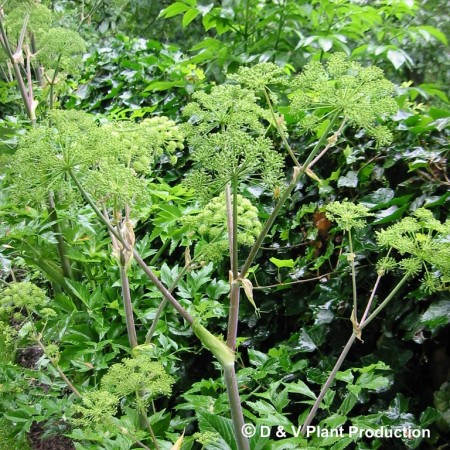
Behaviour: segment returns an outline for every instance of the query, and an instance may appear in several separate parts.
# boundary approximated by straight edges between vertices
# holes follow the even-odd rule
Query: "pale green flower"
[[[359,63],[349,60],[345,54],[341,53],[332,54],[324,67],[319,61],[314,61],[306,65],[301,73],[294,82],[295,90],[291,97],[291,109],[294,114],[303,114],[307,112],[322,120],[326,117],[337,114],[342,118],[346,117],[349,124],[358,129],[362,128],[377,140],[380,145],[388,145],[392,140],[392,136],[387,128],[378,126],[379,120],[393,115],[399,109],[393,97],[394,91],[394,85],[384,77],[383,71],[376,67],[364,67]],[[305,129],[310,130],[314,120],[309,116],[300,123]]]

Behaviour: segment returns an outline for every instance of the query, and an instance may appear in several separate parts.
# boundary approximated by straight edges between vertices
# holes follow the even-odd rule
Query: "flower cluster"
[[[193,95],[195,101],[186,106],[183,114],[190,118],[184,129],[192,150],[191,157],[195,164],[193,172],[186,178],[186,185],[194,190],[202,197],[208,199],[224,187],[229,180],[235,183],[249,180],[258,175],[267,186],[273,187],[279,184],[282,177],[283,156],[274,150],[271,140],[264,136],[267,124],[270,119],[269,113],[258,105],[255,93],[238,85],[226,85],[212,87],[211,93],[199,92]]]
[[[201,253],[202,259],[208,261],[221,261],[228,253],[229,249],[229,245],[227,233],[227,218],[225,200],[224,194],[212,199],[203,209],[198,215],[184,217],[181,222],[190,226],[200,236],[200,242],[196,245],[195,254]],[[246,246],[252,246],[263,227],[259,220],[257,208],[247,199],[238,194],[237,199],[238,204],[237,211],[237,224],[238,228],[237,239],[239,245]]]
[[[377,233],[378,244],[382,247],[395,249],[402,255],[409,255],[406,259],[400,260],[400,268],[414,276],[424,269],[425,274],[422,280],[423,287],[429,292],[446,289],[450,283],[450,219],[442,223],[433,217],[431,210],[420,208],[414,212],[413,217],[406,217],[399,222]]]
[[[266,62],[257,64],[251,67],[240,67],[237,73],[228,75],[227,79],[231,81],[235,81],[242,85],[258,92],[269,86],[275,85],[288,86],[287,74],[286,71],[273,63]]]
[[[139,124],[125,121],[105,124],[103,130],[109,133],[111,141],[117,140],[110,145],[121,149],[117,156],[125,165],[140,174],[149,174],[155,157],[166,153],[170,155],[172,164],[176,163],[175,151],[183,149],[183,143],[184,137],[180,129],[176,126],[175,122],[165,117],[160,117],[146,118]]]
[[[97,390],[84,394],[82,398],[82,405],[73,405],[73,410],[74,416],[71,420],[74,425],[90,428],[102,428],[107,427],[108,419],[110,419],[116,414],[118,406],[119,400],[115,395],[103,390]]]
[[[60,202],[64,200],[74,201],[73,181],[71,181],[70,172],[74,173],[88,191],[96,198],[108,205],[119,206],[130,203],[143,193],[145,186],[145,179],[141,176],[149,173],[155,157],[165,152],[172,156],[176,149],[182,148],[183,136],[174,122],[162,117],[147,119],[138,124],[129,122],[98,124],[95,116],[79,111],[67,111],[55,110],[50,113],[48,123],[34,128],[21,139],[13,164],[11,173],[17,197],[25,202],[38,203],[45,203],[50,189],[58,194]]]
[[[364,67],[360,64],[349,60],[344,53],[336,53],[330,56],[326,66],[317,61],[313,61],[305,66],[302,73],[297,77],[294,83],[295,91],[292,95],[291,104],[291,110],[296,114],[303,114],[307,112],[300,122],[300,126],[307,130],[311,130],[317,127],[325,117],[336,114],[347,119],[352,126],[359,129],[363,128],[376,139],[379,145],[388,145],[392,140],[392,135],[386,127],[378,124],[379,120],[393,115],[399,109],[392,96],[394,92],[394,85],[385,78],[382,70],[376,67]]]
[[[82,56],[86,50],[86,43],[76,31],[59,27],[57,28],[51,28],[43,37],[40,43],[40,50],[37,56],[40,63],[47,69],[57,70],[69,73],[73,75],[81,65],[82,61]]]
[[[343,230],[348,231],[352,229],[358,229],[363,228],[366,224],[366,218],[372,215],[367,208],[363,205],[345,201],[341,202],[337,201],[338,202],[333,202],[326,206],[326,214],[329,219],[337,222],[339,227]]]
[[[52,28],[52,13],[50,9],[40,3],[31,1],[25,1],[15,5],[13,4],[18,2],[8,2],[6,9],[6,26],[10,43],[15,46],[23,27],[25,16],[29,13],[29,18],[27,28],[28,32],[27,37],[32,33],[37,52],[34,56],[44,68],[53,70],[57,69],[61,72],[69,73],[73,76],[81,65],[83,52],[84,54],[86,50],[86,43],[81,37],[78,32],[59,27]]]
[[[171,394],[172,388],[174,381],[173,377],[167,374],[161,363],[151,360],[146,354],[141,354],[134,358],[126,358],[120,363],[113,365],[102,379],[101,384],[102,389],[107,391],[121,398],[140,392],[144,394],[144,398],[149,401],[161,395],[167,396]]]
[[[29,311],[36,311],[46,306],[50,301],[43,290],[34,284],[29,282],[14,282],[0,292],[0,316],[5,316],[9,317],[15,310],[21,310],[25,308]]]
[[[130,395],[136,396],[136,402],[143,402],[142,406],[156,397],[162,395],[170,395],[172,391],[172,386],[175,380],[167,374],[161,363],[153,361],[143,353],[134,358],[126,358],[120,363],[112,365],[102,379],[100,389],[83,395],[82,404],[74,406],[72,422],[77,425],[93,428],[107,428],[113,417],[117,412],[118,406],[122,399]]]

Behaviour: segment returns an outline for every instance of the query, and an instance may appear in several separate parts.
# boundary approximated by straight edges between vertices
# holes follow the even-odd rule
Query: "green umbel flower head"
[[[71,179],[70,172],[74,173],[81,183],[94,197],[110,206],[121,206],[132,203],[144,190],[146,181],[140,174],[148,174],[156,156],[166,152],[172,157],[175,150],[182,147],[183,136],[174,122],[162,117],[145,120],[139,124],[124,122],[99,126],[94,116],[80,111],[63,111],[55,110],[50,113],[48,124],[33,128],[21,139],[18,150],[15,156],[11,174],[17,196],[25,202],[43,204],[47,201],[49,190],[57,193],[60,201],[67,200],[73,201],[74,183]]]
[[[343,52],[331,55],[325,67],[319,61],[314,61],[306,65],[295,81],[295,91],[292,95],[291,108],[294,114],[306,114],[300,123],[307,131],[313,129],[326,117],[336,114],[346,118],[353,127],[364,130],[376,139],[379,145],[388,145],[392,140],[392,135],[387,128],[378,124],[379,120],[392,115],[399,109],[392,96],[394,92],[394,85],[385,78],[382,70],[376,67],[364,67],[360,64],[349,60]]]
[[[264,122],[269,119],[268,113],[257,104],[257,98],[253,92],[234,85],[214,86],[210,94],[203,92],[194,94],[195,102],[188,105],[184,111],[184,115],[190,117],[189,122],[185,127],[189,143],[192,150],[191,158],[195,163],[193,172],[187,177],[186,185],[208,199],[222,189],[228,181],[239,182],[246,180],[258,175],[266,185],[273,187],[279,184],[282,177],[283,157],[273,149],[272,141],[264,136],[265,130]]]
[[[288,86],[287,74],[285,70],[272,63],[266,62],[257,64],[251,67],[240,67],[236,74],[231,74],[227,76],[227,79],[231,81],[235,81],[244,86],[257,92],[261,91],[268,86],[275,85]]]
[[[425,269],[425,275],[422,281],[425,289],[430,292],[449,288],[450,282],[450,220],[448,219],[443,223],[434,218],[431,211],[421,208],[416,210],[413,217],[406,217],[399,222],[377,233],[378,244],[382,247],[395,249],[402,255],[408,255],[407,259],[400,261],[401,268],[414,275]]]
[[[123,164],[140,174],[149,174],[155,158],[166,152],[170,157],[172,162],[176,162],[175,151],[183,149],[184,137],[180,129],[176,126],[175,122],[165,117],[154,117],[152,118],[144,119],[141,123],[137,124],[125,121],[105,124],[103,130],[109,133],[111,141],[113,141],[112,146],[119,147],[120,151],[117,156]]]
[[[228,254],[229,248],[229,244],[227,232],[227,220],[225,200],[224,194],[211,200],[197,216],[187,216],[180,221],[184,224],[188,224],[199,236],[201,240],[197,245],[195,251],[196,254],[201,251],[203,260],[210,261],[220,261]],[[239,195],[237,196],[238,206],[238,212],[237,217],[238,231],[237,236],[238,244],[244,246],[249,246],[253,245],[262,228],[261,222],[259,221],[257,208],[253,206],[249,200]]]
[[[86,49],[86,43],[76,31],[63,28],[52,28],[45,34],[39,42],[39,52],[37,56],[38,60],[46,69],[58,70],[72,74],[76,73],[82,62],[82,56]]]
[[[27,309],[29,311],[36,311],[46,306],[50,300],[42,289],[30,282],[16,282],[11,284],[0,292],[0,315],[9,317],[15,310]]]
[[[82,401],[82,405],[73,405],[73,415],[71,422],[75,425],[93,429],[107,429],[110,422],[116,413],[118,408],[119,398],[107,391],[99,390],[83,394]]]
[[[48,195],[51,190],[58,193],[60,200],[67,199],[73,201],[72,185],[67,174],[69,170],[85,171],[88,167],[93,167],[106,155],[108,147],[101,144],[99,129],[95,121],[95,117],[80,111],[55,111],[50,114],[48,126],[44,124],[31,130],[20,139],[18,150],[13,161],[11,173],[16,195],[21,202],[35,204],[46,204]]]
[[[47,7],[39,3],[33,2],[22,2],[17,5],[10,4],[13,2],[6,2],[6,17],[5,21],[8,35],[10,42],[14,45],[16,44],[23,27],[25,17],[28,13],[29,15],[27,30],[33,33],[38,40],[46,34],[51,26],[52,18],[52,13]]]
[[[355,204],[351,202],[344,201],[342,202],[333,202],[326,206],[326,214],[329,219],[337,222],[339,226],[342,230],[349,231],[353,228],[354,229],[364,228],[366,224],[366,218],[372,215],[364,205],[359,204]]]
[[[172,386],[175,380],[171,376],[167,374],[161,363],[151,360],[146,354],[141,354],[134,358],[124,358],[121,363],[115,364],[109,369],[107,373],[102,379],[101,383],[102,389],[120,398],[139,392],[144,392],[143,400],[150,401],[155,398],[162,395],[169,396],[172,391]]]

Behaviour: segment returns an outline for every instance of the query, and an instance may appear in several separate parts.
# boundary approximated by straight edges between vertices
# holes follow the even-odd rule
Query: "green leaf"
[[[338,183],[337,182],[338,187],[357,187],[358,183],[358,177],[357,173],[353,171],[349,171],[346,175],[339,178]]]
[[[448,42],[447,38],[443,32],[442,32],[438,29],[432,26],[426,25],[422,25],[418,27],[411,27],[411,29],[418,30],[418,31],[422,30],[424,31],[442,43],[448,46]]]
[[[448,324],[450,321],[450,302],[447,300],[442,300],[435,304],[432,304],[424,314],[420,317],[420,322],[432,328],[434,328]]]
[[[223,448],[223,450],[228,450],[228,448],[232,450],[237,450],[236,437],[235,439],[232,422],[230,419],[214,414],[204,411],[198,411],[197,414],[199,421],[200,428],[202,432],[207,431],[217,432],[221,436],[223,440],[228,446]]]
[[[189,5],[186,4],[182,2],[176,2],[164,9],[160,12],[159,17],[169,18],[181,14],[190,9]]]
[[[260,367],[264,364],[269,360],[269,358],[266,354],[261,352],[254,349],[249,349],[248,352],[249,362],[256,367]]]
[[[303,381],[299,380],[296,383],[286,384],[286,389],[287,387],[288,392],[300,394],[315,400],[318,397],[314,393]]]
[[[446,94],[434,84],[426,83],[419,85],[419,88],[425,92],[427,94],[431,96],[435,96],[439,98],[441,100],[447,103],[449,102],[449,100]],[[432,115],[433,119],[435,118]]]
[[[340,414],[347,415],[353,408],[356,404],[357,402],[357,398],[354,394],[350,393],[348,393],[345,397],[338,411]]]
[[[293,259],[283,260],[278,259],[274,257],[272,257],[271,259],[270,257],[270,262],[272,262],[276,267],[281,268],[285,267],[289,268],[293,268],[295,263]]]
[[[401,218],[403,214],[403,212],[407,209],[408,205],[406,204],[399,208],[398,206],[394,205],[386,209],[381,211],[376,215],[377,219],[373,223],[373,225],[383,224],[397,220]]]
[[[174,87],[183,87],[185,83],[180,80],[176,80],[178,81],[158,81],[152,82],[149,84],[147,86],[144,90],[144,92],[153,91],[162,91],[170,89]]]
[[[319,47],[325,52],[327,52],[332,48],[333,44],[333,40],[328,38],[319,38],[318,41]]]
[[[431,407],[427,407],[426,410],[421,413],[419,421],[420,421],[420,425],[422,428],[426,428],[437,420],[441,417],[441,413],[439,412],[435,409]]]
[[[184,28],[188,26],[200,13],[200,11],[196,9],[192,8],[192,9],[187,10],[183,17],[182,22],[182,27]]]
[[[404,52],[400,50],[390,50],[386,53],[388,58],[396,69],[398,70],[400,67],[404,65],[407,60],[407,58]]]
[[[377,393],[386,391],[392,383],[390,379],[386,377],[377,375],[373,373],[363,373],[356,381],[356,385],[368,390],[377,392]]]

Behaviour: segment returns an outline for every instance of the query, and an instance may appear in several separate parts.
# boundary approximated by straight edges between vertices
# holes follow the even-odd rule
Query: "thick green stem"
[[[59,73],[59,68],[62,55],[62,53],[59,53],[59,54],[54,71],[52,79],[50,82],[49,97],[49,109],[52,110],[54,105],[54,87],[58,73]]]
[[[150,266],[154,265],[159,258],[167,248],[170,244],[170,239],[166,239],[166,240],[149,262],[149,266]]]
[[[43,87],[44,84],[42,76],[43,69],[41,65],[38,63],[35,69],[35,73],[36,79],[40,87]],[[31,48],[31,52],[35,55],[37,51],[36,41],[34,33],[31,33],[30,44]]]
[[[266,236],[273,224],[280,211],[292,192],[301,176],[305,173],[309,165],[321,148],[335,124],[339,116],[338,112],[332,118],[326,130],[318,141],[305,162],[301,167],[295,167],[292,180],[283,193],[274,209],[264,225],[262,230],[251,249],[247,258],[240,272],[240,276],[244,278],[251,266],[255,257],[261,246]]]
[[[136,396],[137,402],[139,405],[139,417],[143,423],[143,424],[149,431],[152,440],[156,450],[160,450],[156,437],[147,416],[145,409],[142,405],[141,403],[142,393],[140,392],[136,392]]]
[[[232,281],[230,291],[230,302],[229,317],[227,335],[227,344],[230,349],[234,351],[236,348],[236,344],[238,328],[239,307],[240,299],[240,285],[238,281]]]
[[[225,382],[227,390],[235,436],[238,450],[250,450],[248,439],[243,433],[244,421],[236,376],[234,364],[233,365],[223,365]]]
[[[365,310],[361,319],[361,323],[364,323],[369,313],[377,290],[382,277],[381,273],[380,275],[379,273],[376,280],[369,299]]]
[[[132,305],[131,295],[128,276],[126,267],[119,263],[120,269],[121,282],[122,290],[122,295],[124,306],[125,316],[126,320],[127,332],[130,345],[132,349],[138,345],[137,338],[136,329],[134,319],[134,315]]]
[[[50,192],[49,195],[49,208],[48,208],[50,220],[53,222],[52,229],[55,235],[57,242],[57,249],[60,260],[63,273],[66,278],[73,279],[73,275],[70,261],[67,255],[66,248],[63,235],[60,224],[59,225],[58,217],[55,205],[53,192]]]
[[[68,172],[74,182],[82,195],[101,221],[114,236],[128,251],[132,251],[135,259],[144,272],[163,295],[191,326],[195,320],[192,317],[171,294],[165,287],[158,278],[143,260],[137,251],[126,242],[123,239],[114,227],[98,208],[80,183],[74,172],[70,169]]]

